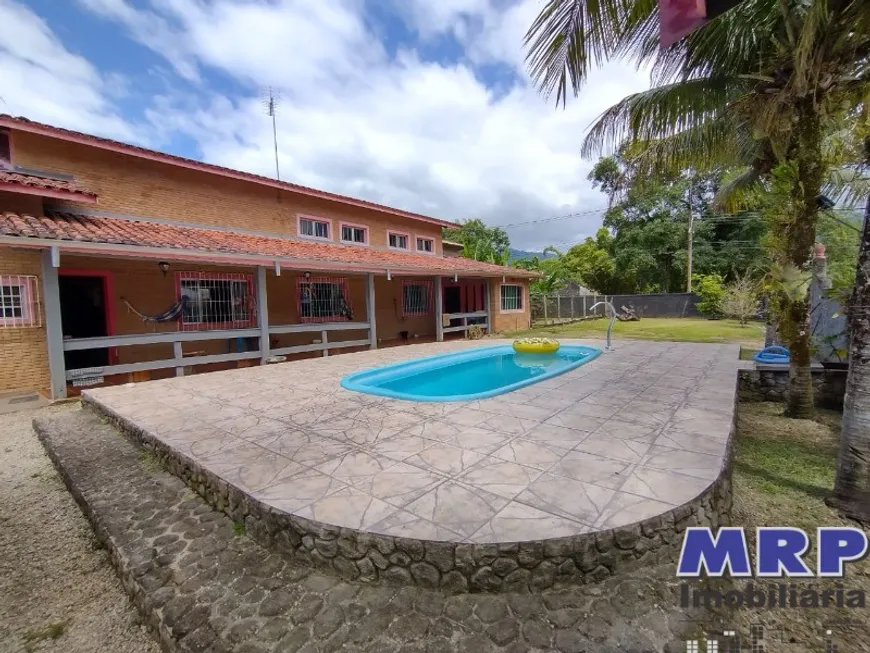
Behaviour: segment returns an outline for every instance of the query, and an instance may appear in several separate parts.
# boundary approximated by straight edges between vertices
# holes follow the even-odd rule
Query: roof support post
[[[47,345],[51,387],[51,399],[61,399],[67,397],[66,374],[64,357],[58,270],[54,263],[59,264],[59,250],[46,249],[42,251],[41,259],[42,287],[45,315]]]
[[[436,334],[436,342],[442,342],[444,338],[443,329],[443,302],[442,281],[442,277],[436,275],[434,284],[435,302]]]
[[[484,298],[486,314],[486,334],[492,334],[492,311],[490,299],[490,295],[491,291],[490,286],[490,279],[487,279],[484,287]]]
[[[260,337],[259,335],[260,346],[261,364],[265,364],[270,356],[269,321],[268,315],[267,292],[267,276],[265,267],[259,266],[257,269],[257,281],[256,285],[257,295],[257,301],[258,323],[260,330]]]
[[[375,285],[373,273],[367,273],[367,280],[366,305],[366,313],[369,326],[369,346],[372,350],[377,349],[376,319],[375,315],[376,311]]]

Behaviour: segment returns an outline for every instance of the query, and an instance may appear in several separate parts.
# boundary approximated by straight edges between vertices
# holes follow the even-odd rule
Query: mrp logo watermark
[[[761,527],[757,529],[754,568],[744,528],[722,527],[715,535],[710,528],[690,527],[685,533],[676,576],[684,578],[721,577],[727,574],[734,578],[821,578],[840,579],[845,576],[847,564],[862,560],[868,553],[868,538],[861,529],[848,527],[818,527],[815,534],[815,562],[812,569],[806,560],[811,549],[811,538],[804,530],[787,527]],[[786,583],[759,588],[750,583],[741,590],[732,590],[722,593],[714,589],[693,589],[686,583],[681,588],[681,607],[720,606],[761,608],[766,607],[865,607],[864,590],[848,590],[838,583],[824,588],[800,587]]]

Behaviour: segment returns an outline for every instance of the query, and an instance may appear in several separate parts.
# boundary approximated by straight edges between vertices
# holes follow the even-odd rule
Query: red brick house
[[[305,356],[326,355],[418,339],[461,335],[474,322],[493,332],[529,327],[528,272],[445,255],[441,230],[455,223],[5,115],[0,118],[0,392],[38,389],[59,398],[83,385],[124,382]]]

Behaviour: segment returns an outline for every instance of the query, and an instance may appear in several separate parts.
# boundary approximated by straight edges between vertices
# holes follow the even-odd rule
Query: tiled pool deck
[[[653,518],[695,500],[719,478],[727,457],[736,393],[738,346],[628,341],[575,370],[514,392],[479,401],[455,403],[423,403],[397,400],[343,390],[338,384],[343,375],[366,368],[464,348],[509,342],[489,340],[415,345],[87,391],[85,397],[125,426],[159,443],[280,515],[288,514],[314,523],[398,538],[479,545],[549,540],[614,529]],[[599,346],[600,341],[562,341]]]
[[[419,403],[350,392],[339,387],[339,378],[355,370],[482,344],[459,342],[395,348],[120,387],[96,389],[86,394],[256,498],[276,508],[338,526],[414,538],[478,542],[522,541],[606,529],[638,521],[693,499],[717,478],[731,427],[738,355],[736,346],[633,342],[618,343],[615,350],[573,371],[514,392],[479,401],[456,403]]]

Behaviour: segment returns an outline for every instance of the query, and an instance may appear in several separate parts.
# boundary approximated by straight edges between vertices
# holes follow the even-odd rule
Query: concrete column
[[[484,294],[487,326],[486,331],[489,334],[493,333],[493,327],[492,320],[493,316],[491,304],[491,300],[490,279],[487,279],[486,281]]]
[[[376,311],[376,305],[374,277],[374,273],[367,273],[366,309],[367,318],[369,323],[370,341],[370,349],[377,349],[376,319],[375,315]]]
[[[257,268],[257,302],[258,322],[260,330],[260,344],[261,364],[265,364],[270,355],[269,320],[268,315],[267,292],[267,281],[266,268],[261,266]]]
[[[52,251],[48,249],[41,252],[42,291],[44,304],[47,344],[50,374],[52,399],[61,399],[67,396],[63,341],[58,273],[55,263],[59,266],[59,250]]]
[[[436,341],[442,342],[444,338],[443,333],[443,302],[442,281],[442,277],[436,275],[434,284],[435,302],[436,334]]]

